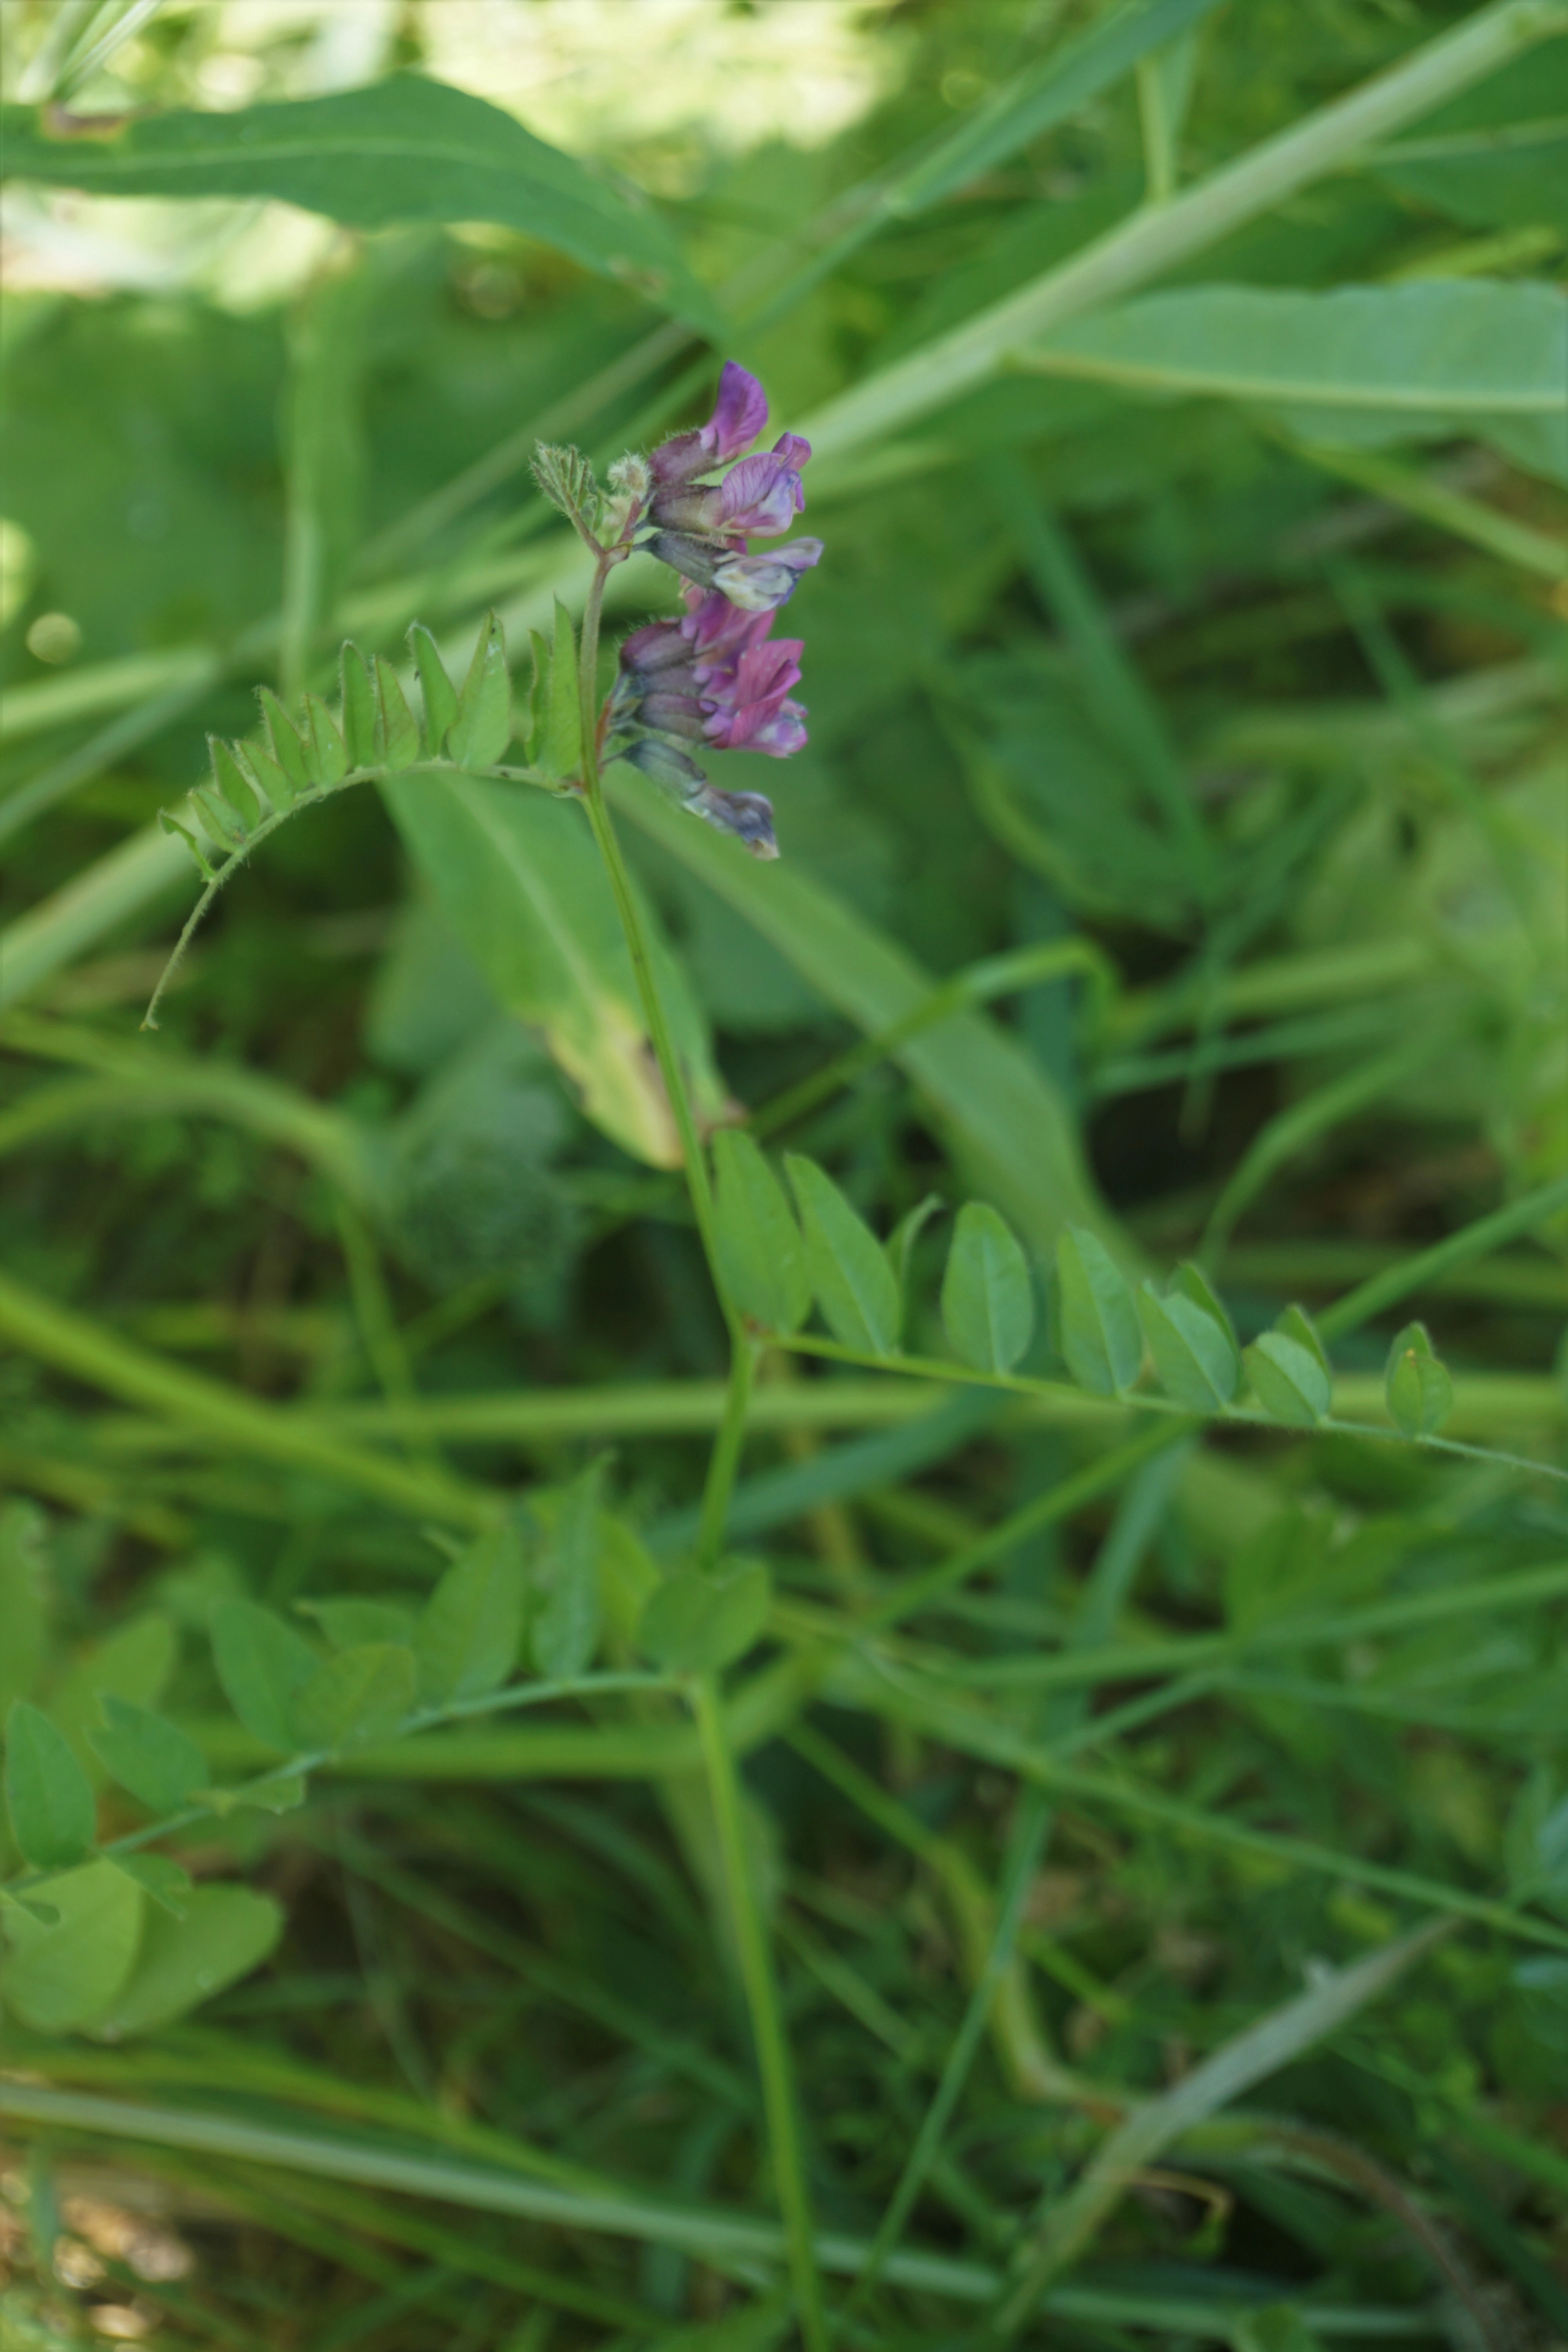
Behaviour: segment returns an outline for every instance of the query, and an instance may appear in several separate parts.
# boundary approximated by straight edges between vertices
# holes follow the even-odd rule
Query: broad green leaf
[[[687,268],[656,208],[628,205],[613,182],[533,137],[513,117],[456,88],[425,75],[399,74],[361,88],[325,96],[219,112],[176,111],[128,120],[112,139],[48,139],[26,108],[5,108],[3,116],[6,174],[101,194],[278,199],[367,230],[399,223],[490,222],[560,249],[590,270],[621,282],[710,332],[720,324],[710,298]]]
[[[1063,1223],[1112,1224],[1099,1204],[1080,1151],[1075,1120],[1040,1066],[984,1013],[956,1014],[898,1047],[895,1056],[939,1121],[973,1190],[993,1200],[1036,1250],[1049,1250]],[[738,845],[666,803],[636,772],[617,763],[606,771],[606,790],[617,808],[779,951],[819,996],[868,1034],[890,1028],[925,1004],[939,984],[906,951],[788,856],[762,866]]]
[[[91,2030],[100,2039],[116,2042],[170,2024],[258,1967],[273,1951],[285,1924],[280,1907],[270,1896],[237,1885],[205,1885],[192,1892],[184,1917],[177,1919],[163,1910],[147,1913],[133,1966],[106,2010],[91,2020]]]
[[[218,1601],[212,1612],[211,1631],[215,1664],[220,1684],[239,1721],[264,1745],[283,1755],[295,1754],[301,1746],[293,1727],[292,1712],[295,1697],[314,1678],[321,1665],[317,1654],[281,1617],[254,1602],[241,1600]]]
[[[15,1698],[26,1697],[31,1689],[43,1654],[47,1630],[47,1520],[37,1506],[26,1498],[12,1498],[0,1507],[0,1715]]]
[[[1228,1333],[1206,1309],[1184,1292],[1173,1292],[1163,1299],[1147,1281],[1136,1296],[1136,1306],[1155,1372],[1172,1399],[1194,1411],[1210,1412],[1231,1402],[1241,1376],[1239,1356]]]
[[[1251,1388],[1264,1410],[1274,1419],[1291,1426],[1312,1427],[1328,1412],[1331,1398],[1331,1384],[1318,1358],[1298,1341],[1278,1331],[1268,1331],[1244,1350],[1243,1362]]]
[[[1552,227],[1568,236],[1568,42],[1558,40],[1534,49],[1455,101],[1424,119],[1413,134],[1376,152],[1371,166],[1384,184],[1466,223],[1507,228]]]
[[[738,1309],[769,1330],[789,1333],[797,1329],[810,1310],[812,1295],[805,1244],[779,1180],[754,1139],[741,1129],[721,1129],[713,1139],[718,1246],[724,1278]]]
[[[458,698],[457,714],[447,733],[449,756],[461,767],[478,772],[498,763],[512,737],[511,693],[503,632],[495,613],[490,613],[480,628],[464,685]]]
[[[376,695],[364,656],[355,645],[345,641],[340,653],[341,720],[349,766],[355,769],[374,765],[378,761]]]
[[[25,1860],[36,1869],[61,1869],[80,1861],[91,1848],[97,1828],[92,1788],[67,1738],[46,1715],[25,1700],[14,1700],[5,1722],[5,1792],[13,1835]]]
[[[115,1867],[172,1918],[182,1919],[188,1915],[194,1886],[188,1872],[169,1857],[154,1853],[130,1853],[108,1856]]]
[[[377,654],[374,664],[376,703],[375,738],[378,754],[394,772],[407,767],[418,759],[421,746],[419,727],[410,709],[395,670],[384,656]]]
[[[632,968],[609,886],[582,809],[565,801],[495,781],[423,777],[392,781],[381,787],[408,849],[505,1011],[540,1031],[552,1055],[580,1092],[584,1114],[634,1157],[658,1167],[679,1165],[680,1143],[647,1042]],[[658,985],[701,1121],[716,1118],[727,1099],[712,1061],[705,1024],[645,901],[640,901]]]
[[[816,1302],[835,1337],[846,1347],[878,1355],[891,1354],[898,1347],[901,1323],[901,1298],[884,1248],[826,1172],[803,1155],[787,1155],[785,1163],[800,1212],[811,1283]]]
[[[987,1204],[969,1202],[960,1212],[942,1287],[942,1312],[948,1338],[962,1362],[985,1372],[1008,1372],[1023,1356],[1033,1335],[1035,1312],[1028,1266],[1022,1249],[1004,1220]]]
[[[547,1549],[538,1563],[535,1579],[544,1597],[532,1620],[530,1635],[532,1659],[539,1671],[551,1679],[571,1679],[586,1672],[598,1647],[601,1622],[601,1493],[605,1462],[602,1456],[567,1487],[562,1496]]]
[[[47,1904],[58,1915],[55,1925],[45,1925],[15,1908],[6,1910],[5,1927],[10,1948],[0,1973],[0,1992],[10,2013],[38,2033],[72,2032],[93,2027],[117,2000],[135,1960],[144,1918],[142,1892],[110,1862],[101,1858],[48,1882]]]
[[[416,622],[406,634],[420,680],[424,712],[423,738],[426,753],[433,758],[441,755],[448,731],[458,714],[458,698],[429,630]]]
[[[418,1621],[412,1636],[421,1696],[427,1703],[441,1704],[477,1696],[503,1685],[516,1665],[523,1629],[527,1583],[521,1533],[510,1517],[486,1532],[441,1576]]]
[[[639,1618],[637,1640],[642,1654],[655,1665],[672,1673],[715,1673],[746,1654],[765,1627],[771,1602],[771,1583],[765,1566],[752,1561],[710,1576],[689,1570],[668,1579],[649,1597]]]
[[[1435,1353],[1426,1327],[1417,1321],[1405,1327],[1392,1342],[1385,1370],[1385,1401],[1390,1416],[1406,1437],[1422,1438],[1435,1434],[1453,1409],[1453,1384],[1448,1371]]]
[[[338,725],[325,704],[314,694],[305,695],[305,736],[313,784],[335,783],[348,772],[349,763],[346,747]]]
[[[297,791],[308,788],[312,781],[312,772],[305,746],[300,734],[276,694],[268,687],[257,688],[272,755]]]
[[[1264,408],[1306,439],[1354,447],[1477,434],[1526,466],[1568,480],[1568,404],[1563,401],[1562,356],[1568,332],[1568,294],[1542,283],[1436,278],[1380,287],[1344,287],[1320,292],[1221,285],[1160,293],[1064,327],[1021,356],[1034,369],[1156,394],[1212,394]]]
[[[157,1815],[174,1812],[208,1777],[205,1758],[189,1736],[162,1716],[110,1692],[100,1695],[103,1725],[88,1732],[89,1743],[110,1776]]]
[[[1142,1338],[1132,1296],[1124,1276],[1096,1234],[1075,1226],[1058,1236],[1056,1257],[1060,1348],[1073,1380],[1094,1393],[1107,1396],[1122,1392],[1136,1381],[1142,1359]]]
[[[558,597],[553,607],[553,638],[546,657],[542,694],[542,726],[535,761],[544,774],[559,780],[580,776],[583,760],[577,640],[571,614]],[[534,633],[535,662],[539,661],[543,641]]]
[[[301,1600],[293,1604],[299,1612],[311,1619],[320,1627],[332,1649],[341,1650],[363,1644],[384,1642],[405,1643],[410,1640],[414,1619],[413,1610],[400,1604],[357,1598],[336,1600]]]
[[[416,1696],[416,1670],[412,1650],[401,1643],[383,1641],[364,1643],[335,1653],[293,1698],[292,1719],[298,1747],[331,1750],[393,1737],[412,1711]]]

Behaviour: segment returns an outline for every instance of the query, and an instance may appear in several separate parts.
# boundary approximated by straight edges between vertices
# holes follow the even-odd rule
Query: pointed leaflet
[[[521,1532],[515,1521],[510,1519],[482,1535],[445,1574],[428,1600],[412,1636],[421,1696],[427,1704],[439,1705],[479,1695],[505,1684],[516,1664],[522,1633],[527,1576]]]
[[[378,763],[376,695],[364,657],[356,646],[345,641],[341,649],[340,666],[342,727],[350,768],[366,767]]]
[[[555,780],[577,777],[582,770],[582,739],[577,646],[574,627],[566,608],[558,597],[554,604],[553,639],[548,654],[542,688],[542,726],[536,750],[536,763],[544,774]],[[534,635],[535,658],[538,662],[543,641]]]
[[[810,1309],[812,1292],[802,1236],[778,1179],[754,1139],[741,1130],[724,1128],[713,1139],[718,1246],[723,1277],[738,1309],[769,1330],[789,1333],[797,1329]]]
[[[275,692],[264,686],[257,689],[272,755],[297,791],[308,789],[313,779],[304,743]]]
[[[1313,1427],[1328,1412],[1331,1395],[1330,1381],[1318,1357],[1298,1340],[1277,1330],[1267,1332],[1244,1350],[1243,1362],[1255,1396],[1270,1417],[1292,1427]]]
[[[56,1917],[50,1924],[14,1909],[5,1914],[5,1931],[10,1948],[0,1969],[0,1989],[6,2009],[26,2025],[43,2034],[89,2030],[114,2002],[133,1965],[142,1928],[144,1904],[142,1890],[107,1859],[99,1859],[50,1882],[47,1900]]]
[[[531,1646],[536,1668],[551,1679],[570,1679],[584,1674],[592,1663],[599,1639],[601,1606],[600,1576],[600,1493],[605,1464],[601,1456],[564,1491],[548,1551],[539,1567],[538,1580],[545,1597],[531,1628]]]
[[[1158,1378],[1170,1397],[1194,1412],[1211,1412],[1230,1402],[1239,1381],[1240,1360],[1228,1334],[1208,1311],[1183,1292],[1173,1292],[1162,1300],[1152,1284],[1145,1281],[1136,1297],[1136,1307]]]
[[[946,1206],[941,1196],[933,1192],[927,1194],[898,1222],[886,1245],[888,1258],[902,1299],[907,1297],[914,1247],[925,1225]]]
[[[407,631],[407,639],[420,679],[424,711],[423,743],[428,757],[440,756],[450,727],[458,714],[458,698],[429,630],[417,622]]]
[[[898,1286],[882,1246],[826,1172],[803,1155],[787,1155],[785,1164],[801,1213],[812,1284],[819,1308],[839,1342],[859,1352],[886,1355],[897,1349],[901,1323],[901,1303]]]
[[[1407,1438],[1424,1438],[1436,1433],[1453,1408],[1453,1385],[1448,1371],[1434,1352],[1426,1328],[1417,1321],[1405,1327],[1392,1342],[1385,1371],[1385,1401],[1391,1419]]]
[[[382,1642],[359,1644],[334,1654],[294,1698],[291,1714],[298,1747],[332,1750],[395,1736],[412,1710],[415,1703],[416,1674],[413,1651],[400,1643]]]
[[[1035,1310],[1027,1263],[1020,1246],[1003,1219],[985,1203],[968,1202],[960,1213],[942,1284],[942,1312],[948,1337],[959,1359],[976,1370],[998,1373],[1009,1372],[1026,1350],[1034,1330]]]
[[[88,1730],[89,1743],[110,1776],[156,1815],[174,1813],[208,1780],[208,1770],[203,1752],[184,1732],[163,1717],[108,1691],[100,1696],[103,1726]]]
[[[183,1919],[163,1911],[147,1914],[132,1968],[106,2011],[93,2020],[91,2030],[103,2039],[116,2042],[169,2024],[252,1970],[271,1953],[283,1929],[283,1913],[270,1897],[237,1885],[207,1885],[193,1892]]]
[[[1201,1266],[1191,1261],[1184,1261],[1177,1266],[1170,1286],[1170,1295],[1181,1294],[1206,1314],[1226,1339],[1234,1363],[1229,1390],[1233,1395],[1241,1379],[1241,1356],[1239,1343],[1229,1313]]]
[[[247,1600],[217,1602],[211,1618],[213,1654],[219,1681],[240,1722],[263,1744],[284,1756],[297,1753],[300,1745],[293,1728],[293,1699],[318,1673],[320,1663],[316,1653],[280,1616]]]
[[[91,1786],[66,1738],[46,1716],[25,1700],[16,1700],[6,1717],[5,1791],[13,1834],[24,1859],[37,1870],[62,1869],[80,1861],[93,1844],[97,1822]]]
[[[1301,1348],[1315,1359],[1326,1379],[1331,1380],[1331,1370],[1324,1345],[1311,1319],[1299,1304],[1290,1304],[1276,1319],[1274,1330]]]
[[[376,702],[376,739],[378,753],[391,770],[397,771],[413,764],[420,755],[420,732],[395,669],[383,655],[376,655],[374,666]]]
[[[268,812],[260,805],[257,793],[240,768],[229,745],[215,735],[209,735],[207,740],[215,785],[223,801],[238,819],[243,831],[248,832]]]
[[[584,1113],[634,1157],[657,1166],[679,1166],[679,1140],[646,1034],[637,985],[612,892],[582,810],[552,796],[493,781],[424,776],[390,780],[381,788],[408,849],[504,1010],[542,1033],[550,1053],[581,1093]],[[637,894],[658,986],[701,1124],[712,1122],[728,1099],[713,1063],[705,1019],[646,901]]]
[[[297,790],[292,778],[257,738],[234,745],[237,758],[241,761],[247,777],[254,779],[274,813],[289,808],[297,797]]]
[[[500,761],[512,737],[510,679],[507,667],[504,637],[499,619],[492,610],[480,630],[465,682],[458,699],[457,715],[448,730],[448,751],[459,768],[481,772]]]
[[[651,1594],[643,1608],[637,1628],[637,1647],[652,1664],[673,1673],[715,1673],[747,1654],[765,1627],[771,1602],[771,1583],[765,1565],[753,1562],[737,1565],[715,1576],[689,1571],[671,1577]]]
[[[312,781],[317,786],[339,782],[347,772],[349,763],[343,738],[327,706],[315,695],[305,695],[305,738]]]
[[[1094,1234],[1071,1226],[1059,1237],[1057,1246],[1060,1346],[1072,1378],[1095,1394],[1114,1395],[1129,1388],[1137,1378],[1142,1357],[1142,1338],[1131,1291],[1118,1266]]]

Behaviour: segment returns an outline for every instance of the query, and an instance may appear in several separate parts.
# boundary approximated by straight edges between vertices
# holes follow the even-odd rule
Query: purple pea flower
[[[710,677],[700,699],[705,712],[704,732],[714,749],[771,748],[763,739],[785,707],[790,688],[799,682],[802,641],[778,641],[750,646],[732,667]]]
[[[662,530],[647,543],[649,552],[700,587],[719,590],[730,602],[747,613],[766,613],[787,602],[797,587],[799,572],[816,564],[823,551],[821,541],[808,537],[791,541],[764,556],[714,545],[683,532]]]
[[[734,362],[724,362],[714,414],[703,426],[674,436],[655,452],[649,461],[654,478],[661,487],[685,483],[741,454],[759,435],[767,422],[768,403],[759,381]]]
[[[658,489],[651,501],[650,519],[657,526],[718,536],[744,535],[773,536],[790,528],[795,514],[804,509],[805,500],[798,466],[809,456],[809,445],[797,436],[785,435],[774,450],[742,458],[718,485],[700,484]],[[794,465],[782,454],[786,446],[803,454]]]

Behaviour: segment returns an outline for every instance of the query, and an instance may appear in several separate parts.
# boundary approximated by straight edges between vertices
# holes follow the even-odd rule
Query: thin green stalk
[[[704,1251],[720,1300],[732,1331],[737,1327],[719,1270],[713,1201],[706,1163],[683,1073],[658,991],[637,904],[603,791],[597,744],[597,654],[604,593],[611,562],[601,554],[584,608],[579,657],[579,681],[584,802],[614,896],[643,1009],[681,1146],[685,1173]]]
[[[716,1567],[721,1553],[745,1432],[748,1408],[762,1343],[742,1336],[734,1341],[723,1416],[710,1460],[703,1494],[697,1548],[698,1569],[710,1572]]]
[[[1318,1316],[1318,1326],[1326,1341],[1353,1331],[1391,1305],[1456,1267],[1489,1254],[1510,1241],[1544,1226],[1550,1218],[1568,1208],[1568,1176],[1564,1176],[1468,1226],[1425,1251],[1407,1257],[1357,1286]]]
[[[810,2352],[829,2352],[830,2344],[816,2256],[813,2218],[804,2168],[791,2061],[767,1937],[751,1874],[739,1786],[715,1677],[703,1675],[691,1685],[691,1697],[714,1812],[761,2075],[771,2150],[803,2337]]]

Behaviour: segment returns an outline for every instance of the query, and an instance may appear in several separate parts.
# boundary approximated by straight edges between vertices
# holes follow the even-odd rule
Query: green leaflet
[[[989,1372],[1009,1372],[1026,1351],[1034,1330],[1035,1309],[1028,1267],[1023,1252],[1005,1223],[987,1204],[970,1202],[961,1210],[945,1271],[942,1293],[942,1312],[948,1337],[960,1359],[974,1370]]]
[[[1265,1333],[1244,1351],[1243,1361],[1251,1388],[1265,1411],[1273,1418],[1289,1426],[1312,1427],[1327,1414],[1331,1399],[1331,1381],[1317,1356],[1299,1340],[1276,1330]]]
[[[811,1281],[816,1301],[831,1330],[842,1344],[859,1351],[886,1355],[897,1349],[902,1319],[900,1291],[885,1250],[826,1173],[805,1156],[790,1154],[784,1161],[800,1211]]]
[[[1050,1249],[1064,1222],[1093,1223],[1110,1233],[1112,1222],[1095,1198],[1068,1109],[1040,1067],[982,1013],[962,1013],[897,1048],[896,1057],[938,1115],[975,1189],[987,1194],[1036,1248]],[[911,957],[845,901],[787,858],[763,866],[734,844],[670,806],[633,771],[617,762],[606,772],[605,789],[615,804],[769,940],[823,998],[869,1034],[889,1027],[927,1001],[937,983]]]
[[[1166,395],[1205,394],[1265,407],[1304,439],[1359,446],[1476,434],[1530,468],[1568,480],[1568,415],[1563,395],[1562,353],[1568,332],[1568,296],[1545,284],[1436,278],[1383,287],[1344,287],[1319,293],[1220,285],[1154,295],[1064,328],[1020,356],[1030,369]]]
[[[691,1571],[670,1577],[647,1598],[637,1624],[637,1645],[650,1663],[673,1673],[715,1673],[743,1656],[753,1645],[766,1624],[771,1600],[770,1578],[765,1565],[752,1561],[712,1576]]]
[[[1137,1312],[1126,1280],[1097,1235],[1076,1227],[1062,1235],[1056,1247],[1060,1349],[1075,1381],[1101,1396],[1121,1393],[1135,1382],[1142,1359],[1142,1340]]]
[[[226,1696],[246,1729],[272,1750],[287,1756],[298,1752],[300,1744],[293,1723],[294,1699],[315,1676],[321,1664],[316,1652],[280,1616],[255,1603],[244,1600],[219,1601],[212,1612],[211,1632],[215,1665]]]
[[[584,1114],[635,1157],[658,1167],[679,1165],[679,1141],[647,1047],[632,969],[606,877],[581,810],[539,792],[483,780],[421,777],[390,781],[381,788],[406,845],[505,1011],[542,1030],[552,1055],[580,1091]],[[658,982],[702,1119],[715,1118],[725,1100],[702,1019],[674,959],[659,940],[645,904],[642,919],[654,934]]]
[[[723,1128],[715,1135],[712,1149],[715,1173],[718,1245],[726,1284],[739,1310],[769,1330],[789,1333],[798,1328],[811,1308],[812,1288],[802,1235],[776,1174],[754,1139],[742,1130]]]
[[[57,1918],[47,1925],[12,1907],[5,1912],[5,1930],[9,1945],[0,1979],[5,2007],[24,2024],[43,2034],[80,2031],[95,2025],[119,1996],[134,1962],[142,1927],[143,1897],[141,1889],[110,1862],[100,1858],[48,1883],[47,1901]]]
[[[458,698],[457,713],[447,732],[449,755],[461,767],[480,771],[499,762],[512,735],[510,679],[508,672],[504,635],[496,614],[491,611],[479,629],[465,683]]]
[[[373,765],[378,758],[376,695],[371,674],[362,652],[350,642],[342,644],[340,657],[341,720],[350,769]]]
[[[50,1717],[69,1739],[77,1756],[96,1787],[102,1775],[90,1744],[90,1732],[100,1725],[101,1699],[106,1692],[142,1706],[153,1706],[160,1697],[176,1660],[177,1643],[174,1627],[167,1617],[153,1612],[132,1619],[80,1654],[51,1691]]]
[[[413,1612],[404,1605],[368,1599],[350,1598],[338,1600],[302,1599],[293,1605],[298,1612],[310,1618],[321,1630],[334,1652],[378,1642],[408,1643],[414,1622]]]
[[[458,714],[458,698],[431,633],[423,624],[415,623],[407,631],[407,641],[419,676],[423,700],[423,740],[426,755],[436,758],[443,752],[448,731]]]
[[[284,1922],[281,1908],[270,1896],[237,1885],[206,1885],[193,1891],[182,1919],[163,1909],[146,1913],[132,1968],[106,2009],[90,2020],[92,2029],[100,2038],[118,2042],[169,2024],[247,1974],[267,1958],[280,1937]]]
[[[413,1651],[400,1643],[383,1641],[360,1644],[334,1653],[294,1697],[291,1715],[298,1747],[332,1750],[395,1736],[413,1709],[416,1692],[416,1670]]]
[[[1390,1416],[1405,1437],[1423,1438],[1435,1434],[1451,1412],[1454,1400],[1453,1383],[1447,1368],[1436,1355],[1425,1324],[1414,1321],[1399,1332],[1391,1345],[1385,1372],[1385,1401]]]
[[[562,1496],[547,1550],[538,1565],[535,1577],[543,1597],[530,1631],[533,1661],[540,1672],[554,1679],[568,1679],[584,1673],[592,1664],[599,1642],[602,1611],[602,1559],[601,1496],[605,1462],[602,1456],[567,1487]]]
[[[526,1592],[526,1571],[521,1536],[514,1517],[484,1533],[445,1573],[432,1593],[412,1635],[421,1696],[429,1704],[441,1704],[479,1695],[504,1684],[515,1666],[522,1633]]]
[[[398,75],[359,89],[233,112],[174,112],[128,121],[113,140],[47,138],[26,108],[6,107],[2,117],[6,173],[104,195],[278,198],[365,229],[400,222],[492,222],[558,247],[595,272],[626,283],[705,330],[717,325],[713,305],[652,209],[632,210],[611,184],[532,136],[510,116],[451,86],[422,76]]]
[[[548,650],[537,631],[531,634],[536,672],[535,698],[540,704],[539,732],[533,753],[535,763],[551,779],[579,777],[582,766],[582,729],[576,634],[570,614],[559,598],[554,599],[553,636]]]
[[[68,1739],[50,1719],[25,1700],[14,1701],[5,1722],[5,1795],[13,1834],[24,1859],[37,1870],[61,1869],[81,1861],[93,1843],[96,1823],[92,1788]]]
[[[1180,1290],[1163,1297],[1146,1281],[1136,1295],[1136,1307],[1157,1376],[1170,1397],[1193,1411],[1212,1412],[1230,1402],[1239,1382],[1241,1360],[1228,1329],[1205,1307]]]
[[[121,1853],[108,1857],[118,1870],[171,1917],[178,1919],[187,1917],[194,1886],[188,1872],[169,1857],[153,1852]]]
[[[207,1767],[202,1751],[184,1731],[162,1716],[108,1691],[101,1696],[102,1727],[89,1731],[89,1743],[110,1776],[155,1814],[173,1813],[208,1779]]]

